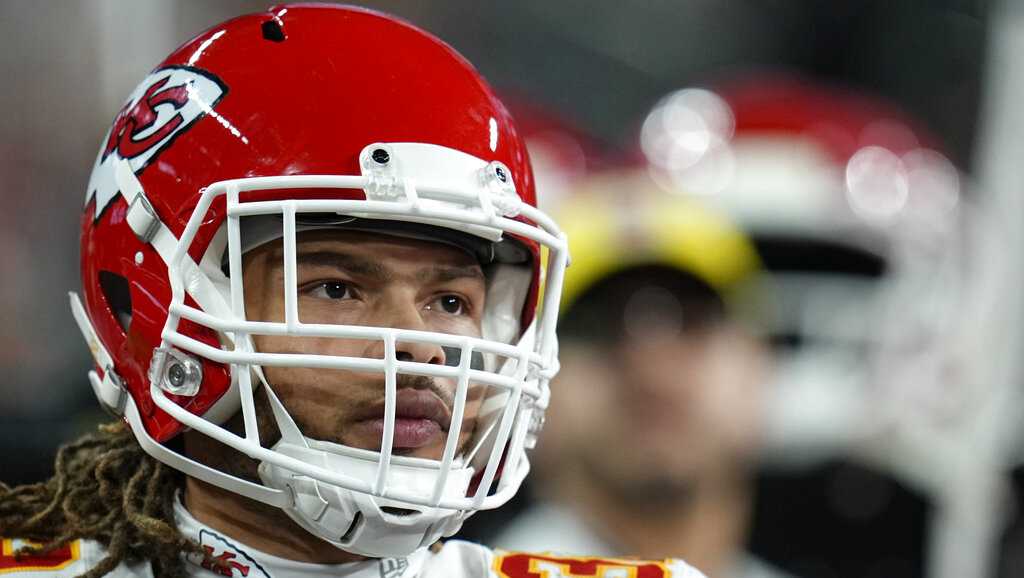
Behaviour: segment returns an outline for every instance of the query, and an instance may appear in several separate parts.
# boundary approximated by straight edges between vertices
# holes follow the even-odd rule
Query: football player
[[[82,295],[70,294],[72,312],[97,364],[88,381],[116,422],[59,450],[54,478],[32,486],[0,489],[1,571],[27,576],[447,576],[702,576],[682,561],[576,558],[496,551],[463,542],[438,543],[477,510],[495,508],[513,496],[530,467],[526,454],[536,438],[549,397],[548,383],[557,370],[555,323],[568,252],[564,234],[537,207],[529,161],[509,115],[474,69],[447,45],[405,22],[356,7],[291,4],[221,23],[180,47],[150,73],[126,101],[99,147],[81,218]]]

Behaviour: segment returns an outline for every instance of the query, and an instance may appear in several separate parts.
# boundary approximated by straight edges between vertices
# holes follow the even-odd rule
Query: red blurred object
[[[899,155],[917,148],[939,148],[936,138],[899,108],[889,102],[868,94],[841,87],[812,82],[798,77],[776,76],[757,76],[750,78],[725,82],[715,87],[715,92],[728,103],[734,116],[736,136],[760,132],[787,133],[812,137],[838,162],[844,163],[858,150],[866,146],[881,146]]]

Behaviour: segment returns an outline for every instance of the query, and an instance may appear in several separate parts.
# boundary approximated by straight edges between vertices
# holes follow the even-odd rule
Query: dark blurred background
[[[1013,5],[980,0],[748,0],[552,1],[397,0],[359,3],[402,16],[446,40],[467,57],[500,92],[511,93],[569,121],[611,147],[631,149],[645,114],[662,95],[680,87],[708,83],[752,71],[794,72],[890,99],[930,128],[949,157],[963,170],[976,175],[986,161],[978,156],[985,102],[991,101],[994,31]],[[267,8],[266,2],[234,1],[97,0],[80,2],[8,0],[0,5],[0,101],[0,173],[5,187],[0,199],[0,424],[0,481],[10,484],[37,481],[49,475],[56,445],[101,420],[85,375],[91,360],[66,306],[68,290],[77,290],[79,212],[94,154],[110,121],[134,86],[166,53],[201,30],[231,16]],[[800,474],[763,474],[751,550],[787,569],[808,576],[871,577],[943,575],[927,565],[933,500],[883,473],[839,459]],[[872,517],[851,519],[833,504],[848,489],[867,487],[881,501]],[[1004,540],[1012,554],[1003,555],[1002,576],[1024,576],[1024,568],[1014,564],[1012,530]],[[483,516],[465,535],[483,538],[503,518]]]

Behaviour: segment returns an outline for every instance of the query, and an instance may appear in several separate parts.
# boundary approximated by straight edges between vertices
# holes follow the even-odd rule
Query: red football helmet
[[[780,346],[773,433],[784,457],[799,455],[794,446],[828,453],[861,442],[877,430],[879,373],[893,374],[892,368],[878,369],[893,340],[923,319],[929,319],[928,335],[939,337],[950,315],[936,316],[933,303],[952,299],[966,213],[962,175],[936,147],[930,134],[891,103],[869,95],[800,78],[757,75],[710,88],[687,88],[665,96],[645,119],[640,139],[652,175],[675,188],[698,194],[733,215],[756,241],[770,278],[775,305],[769,313],[772,336]]]
[[[156,458],[192,476],[283,509],[305,529],[349,551],[372,556],[402,555],[454,532],[472,511],[499,506],[513,495],[529,468],[524,450],[532,444],[547,398],[547,383],[557,369],[554,329],[567,245],[553,222],[538,211],[528,154],[505,109],[470,64],[443,42],[408,24],[378,13],[351,7],[291,4],[219,24],[174,51],[132,92],[103,141],[90,178],[82,221],[81,252],[83,298],[72,295],[72,308],[98,365],[89,377],[103,405],[127,420],[143,448]],[[473,239],[490,256],[482,339],[388,328],[301,323],[295,303],[295,236],[302,230],[348,226],[405,236]],[[303,437],[263,376],[263,366],[342,368],[383,373],[388,388],[381,451],[373,452]],[[454,420],[441,461],[405,458],[391,451],[398,374],[429,375],[458,381],[454,414],[460,417],[469,386],[488,388],[471,455],[457,455],[458,421]],[[286,319],[280,322],[246,319],[240,257],[255,237],[284,240]],[[196,430],[260,461],[261,485],[207,467],[163,445],[185,428]],[[384,360],[256,350],[251,336],[272,334],[376,340],[384,343]],[[455,366],[402,361],[394,353],[397,339],[449,347]],[[259,443],[252,391],[266,386],[282,438],[270,448]],[[232,434],[220,424],[242,410],[246,435]],[[546,284],[542,289],[541,250],[548,250]]]
[[[1005,465],[996,457],[1017,440],[999,435],[1016,416],[1005,412],[1007,387],[1018,387],[1000,354],[1008,317],[1005,295],[1017,294],[1016,260],[1005,258],[1005,223],[964,175],[936,147],[936,140],[894,105],[876,97],[806,79],[759,76],[707,89],[686,89],[667,96],[645,120],[643,142],[656,175],[732,209],[756,240],[777,291],[776,335],[794,338],[780,353],[781,369],[772,394],[773,458],[787,460],[843,454],[890,471],[909,486],[926,493],[937,509],[927,533],[931,537],[929,566],[960,574],[981,575],[999,522],[990,517]]]

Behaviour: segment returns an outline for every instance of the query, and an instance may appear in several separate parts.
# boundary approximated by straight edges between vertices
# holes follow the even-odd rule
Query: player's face
[[[480,265],[467,252],[449,245],[368,233],[330,230],[301,233],[296,241],[298,304],[300,322],[388,327],[480,337],[485,294],[485,280]],[[380,449],[383,426],[385,385],[383,373],[265,366],[267,380],[306,437],[372,450]],[[455,388],[454,381],[399,374],[396,419],[393,443],[394,453],[439,460],[447,438]],[[247,316],[250,320],[283,322],[285,318],[283,251],[280,242],[265,245],[247,253],[243,265]],[[284,336],[256,336],[255,345],[260,352],[297,353],[384,359],[383,341],[379,340]],[[396,350],[399,361],[446,364],[445,351],[438,345],[398,341]],[[470,387],[459,443],[464,443],[471,436],[481,401],[480,388]]]

